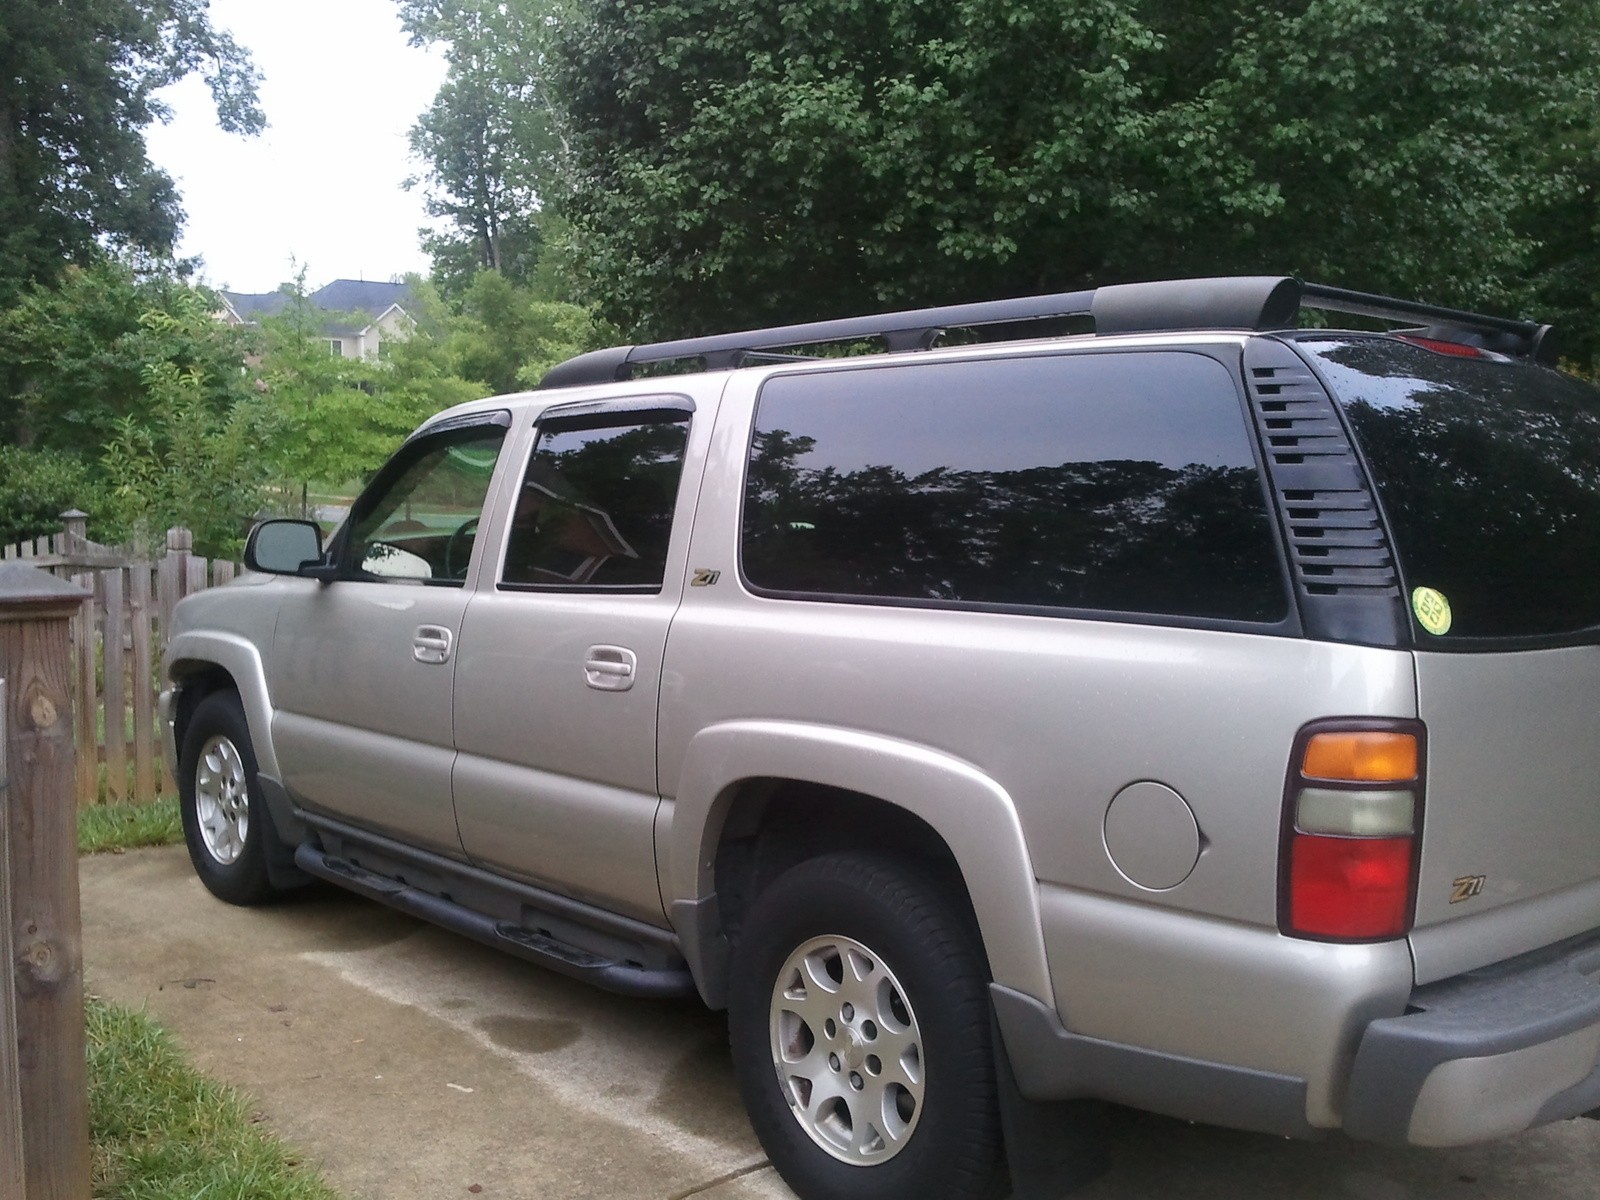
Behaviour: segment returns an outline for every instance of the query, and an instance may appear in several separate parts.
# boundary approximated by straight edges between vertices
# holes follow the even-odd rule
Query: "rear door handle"
[[[413,656],[416,661],[426,664],[441,664],[449,661],[453,643],[453,635],[450,629],[437,625],[421,625],[415,631],[413,643]]]
[[[587,686],[598,690],[623,691],[630,689],[635,681],[637,669],[637,655],[625,647],[606,645],[595,645],[587,650],[585,665],[585,677]]]

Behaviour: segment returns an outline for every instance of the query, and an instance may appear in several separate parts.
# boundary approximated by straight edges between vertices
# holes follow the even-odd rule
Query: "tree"
[[[219,412],[209,400],[204,372],[196,367],[182,368],[170,359],[153,359],[140,372],[151,407],[147,419],[121,418],[100,459],[116,503],[112,520],[99,523],[151,541],[171,525],[185,525],[194,533],[196,550],[207,556],[237,558],[249,523],[265,504],[269,465],[259,451],[272,419],[260,403],[248,397]],[[204,306],[192,302],[175,314],[150,312],[141,320],[155,335],[179,333],[183,326],[215,321]]]
[[[169,362],[181,371],[197,371],[208,407],[221,414],[241,395],[241,364],[250,348],[250,335],[209,318],[217,306],[214,298],[187,285],[168,271],[145,272],[117,259],[102,258],[81,266],[69,266],[52,286],[30,285],[11,308],[0,311],[0,438],[24,446],[94,458],[125,417],[143,424],[151,414],[152,399],[144,384],[143,370],[152,363]],[[192,309],[199,309],[207,319],[152,322],[144,319],[155,312],[175,318]]]
[[[443,45],[449,66],[447,76],[434,101],[410,132],[412,153],[426,164],[424,176],[407,182],[426,186],[427,212],[450,223],[443,232],[424,232],[424,242],[442,283],[452,291],[465,287],[478,269],[491,268],[518,282],[527,282],[536,267],[543,239],[538,213],[555,173],[561,146],[557,123],[545,91],[545,51],[556,0],[400,0],[402,21],[414,45]]]
[[[0,9],[0,306],[8,304],[28,282],[50,282],[68,262],[89,263],[103,247],[126,247],[159,255],[171,251],[182,216],[172,179],[150,164],[142,130],[169,114],[156,94],[161,88],[199,70],[209,82],[223,129],[253,135],[266,124],[255,99],[258,76],[245,52],[228,35],[210,25],[206,0],[8,0]]]
[[[1526,286],[1537,297],[1539,318],[1558,324],[1561,348],[1569,363],[1600,376],[1600,103],[1600,88],[1595,88],[1572,112],[1569,119],[1555,123],[1551,137],[1552,155],[1580,184],[1524,211],[1522,232],[1537,246]]]
[[[310,304],[301,278],[287,288],[291,300],[281,313],[262,322],[263,350],[254,387],[270,415],[258,452],[274,479],[279,508],[309,512],[311,485],[339,485],[366,480],[423,419],[450,405],[483,395],[483,387],[455,375],[442,329],[442,307],[418,279],[409,281],[422,303],[419,323],[411,338],[388,341],[389,355],[380,361],[331,354],[323,328],[330,314]]]
[[[658,336],[1154,277],[1269,270],[1468,305],[1520,302],[1537,238],[1520,220],[1534,206],[1554,206],[1577,191],[1574,167],[1548,154],[1550,126],[1595,80],[1597,0],[1482,5],[1473,0],[1308,0],[1263,8],[1217,2],[1074,0],[674,0],[585,0],[559,36],[554,81],[565,112],[571,191],[558,197],[585,260],[588,293],[608,318],[639,336]]]
[[[565,359],[607,343],[611,331],[596,322],[587,308],[540,298],[534,289],[517,285],[496,271],[479,271],[461,299],[461,314],[451,322],[450,348],[458,373],[484,382],[492,393],[504,393],[535,386],[550,367]]]
[[[0,547],[58,531],[61,527],[60,514],[70,508],[81,507],[93,513],[102,512],[106,506],[100,495],[100,481],[89,465],[76,457],[55,452],[32,451],[0,443]]]

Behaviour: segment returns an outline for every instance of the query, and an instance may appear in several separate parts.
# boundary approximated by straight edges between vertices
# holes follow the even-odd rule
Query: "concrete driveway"
[[[349,1200],[429,1200],[473,1194],[519,1200],[603,1197],[621,1200],[727,1200],[792,1196],[764,1162],[736,1095],[722,1018],[693,1004],[629,1000],[600,993],[351,896],[318,889],[275,907],[243,911],[212,900],[192,875],[181,847],[83,859],[81,869],[87,978],[91,992],[148,1009],[174,1031],[198,1066],[250,1093],[269,1127],[316,1164]],[[1591,1200],[1600,1190],[1600,1122],[1567,1122],[1497,1144],[1452,1151],[1392,1151],[1345,1142],[1297,1143],[1127,1113],[1113,1119],[1114,1169],[1078,1195],[1083,1200],[1479,1200]]]

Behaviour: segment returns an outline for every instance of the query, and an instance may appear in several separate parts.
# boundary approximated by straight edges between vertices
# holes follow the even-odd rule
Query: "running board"
[[[518,957],[614,993],[646,998],[678,998],[698,994],[688,967],[651,968],[602,956],[508,922],[503,922],[328,854],[309,844],[301,844],[295,852],[295,864],[306,873]]]

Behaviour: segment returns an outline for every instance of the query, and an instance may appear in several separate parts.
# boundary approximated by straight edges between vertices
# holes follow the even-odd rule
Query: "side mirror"
[[[294,519],[274,519],[257,523],[250,532],[244,551],[244,565],[247,570],[280,575],[301,575],[304,567],[318,565],[323,555],[322,533],[316,522]]]

